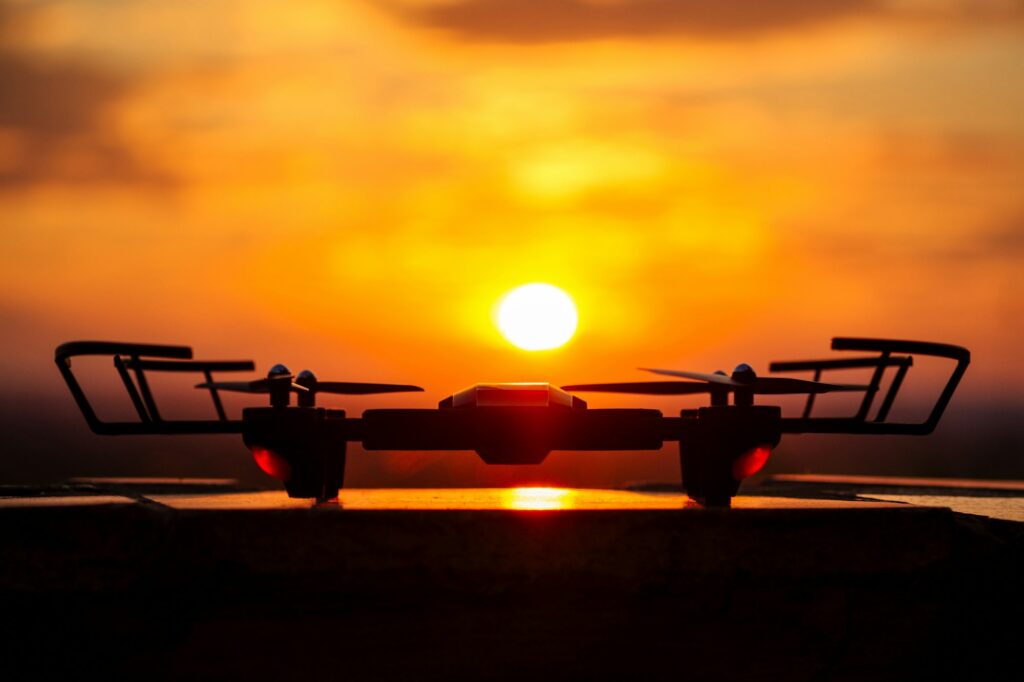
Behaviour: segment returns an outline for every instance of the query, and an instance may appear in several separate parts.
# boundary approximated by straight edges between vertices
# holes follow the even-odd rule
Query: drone
[[[436,409],[369,409],[357,417],[316,405],[317,394],[362,395],[422,391],[418,385],[322,381],[307,369],[294,376],[283,364],[274,365],[263,379],[217,382],[212,374],[255,370],[253,361],[194,361],[191,347],[99,341],[77,341],[61,344],[55,351],[56,364],[92,432],[107,435],[240,433],[260,469],[282,482],[289,497],[334,500],[343,486],[348,443],[359,443],[367,451],[475,451],[488,464],[540,464],[552,450],[657,450],[671,440],[679,444],[682,490],[705,507],[729,507],[743,480],[760,471],[784,434],[815,433],[891,435],[927,435],[935,429],[970,362],[969,350],[955,345],[915,341],[841,337],[832,339],[832,349],[869,355],[770,364],[772,373],[811,372],[813,379],[758,375],[748,364],[740,364],[729,374],[641,368],[671,380],[580,384],[558,387],[543,383],[477,384],[441,400]],[[110,356],[138,416],[138,421],[100,421],[71,369],[72,357]],[[955,366],[925,421],[917,423],[889,422],[889,413],[916,355],[955,360]],[[208,391],[218,418],[207,420],[170,420],[162,418],[146,377],[146,372],[190,372],[204,375],[196,388]],[[590,409],[577,391],[668,396],[708,394],[709,405],[667,416],[654,409]],[[849,417],[811,417],[817,394],[860,391],[863,395],[856,413]],[[269,406],[243,408],[240,420],[228,419],[219,392],[268,394]],[[807,395],[801,417],[783,417],[779,406],[753,404],[755,395]],[[868,384],[823,383],[822,372],[857,368],[872,370]],[[889,369],[894,373],[878,407],[871,412]]]

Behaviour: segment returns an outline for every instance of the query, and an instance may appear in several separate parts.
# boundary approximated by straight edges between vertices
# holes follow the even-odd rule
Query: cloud
[[[979,241],[983,246],[981,255],[988,257],[994,256],[1010,259],[1019,259],[1024,256],[1024,210],[1014,215],[1008,216],[988,230],[979,235]]]
[[[112,128],[109,114],[134,85],[128,78],[115,76],[101,68],[79,60],[11,49],[4,39],[10,36],[23,17],[0,8],[0,187],[49,182],[91,183],[100,182],[164,185],[172,181],[165,172],[147,168]]]
[[[998,0],[981,0],[975,3],[879,0],[783,0],[768,2],[761,0],[736,0],[728,2],[710,2],[703,0],[458,0],[439,4],[431,4],[404,11],[412,21],[426,27],[448,30],[463,40],[520,43],[534,43],[675,35],[703,39],[747,38],[782,30],[790,30],[860,16],[890,16],[909,20],[958,22],[993,20],[1021,14],[1019,5]]]
[[[0,125],[25,130],[36,134],[62,136],[95,129],[99,113],[105,104],[122,93],[125,85],[110,77],[76,64],[35,60],[9,52],[0,52],[0,82],[4,82],[4,88],[0,90]]]

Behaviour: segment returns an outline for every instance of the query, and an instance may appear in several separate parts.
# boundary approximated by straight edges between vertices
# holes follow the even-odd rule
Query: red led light
[[[267,474],[282,481],[286,481],[290,479],[292,474],[292,468],[290,464],[286,459],[269,449],[257,446],[252,448],[253,457],[257,465]]]
[[[739,481],[749,477],[755,474],[762,469],[771,454],[772,448],[766,445],[760,445],[745,452],[734,461],[732,467],[732,473],[734,478]]]

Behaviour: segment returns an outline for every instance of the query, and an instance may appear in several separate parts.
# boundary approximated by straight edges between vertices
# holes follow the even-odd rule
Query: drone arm
[[[680,419],[664,418],[659,411],[647,409],[553,409],[545,407],[480,407],[469,409],[366,409],[361,418],[345,420],[345,441],[360,441],[365,450],[478,450],[482,447],[519,442],[542,442],[551,450],[658,450],[665,440],[679,440]],[[259,410],[250,413],[258,417]]]
[[[784,418],[780,420],[781,430],[784,433],[800,434],[811,433],[855,434],[866,435],[926,435],[932,432],[933,427],[928,427],[926,423],[883,423],[862,421],[852,417],[840,418]]]

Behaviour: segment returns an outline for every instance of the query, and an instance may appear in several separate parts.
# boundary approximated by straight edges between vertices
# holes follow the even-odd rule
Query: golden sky
[[[0,224],[5,254],[0,276],[1,369],[9,376],[32,378],[39,394],[63,392],[51,363],[52,347],[73,337],[192,343],[201,355],[313,366],[322,377],[419,382],[429,390],[406,404],[425,405],[480,380],[637,380],[637,364],[704,369],[826,352],[832,335],[874,335],[961,343],[975,351],[964,399],[1020,398],[1024,217],[1024,3],[1011,0],[873,0],[706,3],[695,0],[452,0],[365,2],[56,0],[0,4]],[[564,349],[531,355],[512,347],[493,329],[491,307],[506,290],[529,281],[547,281],[568,290],[579,306],[580,332]]]

